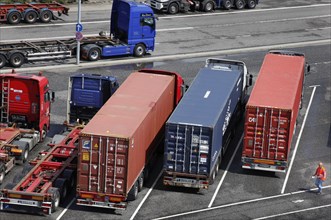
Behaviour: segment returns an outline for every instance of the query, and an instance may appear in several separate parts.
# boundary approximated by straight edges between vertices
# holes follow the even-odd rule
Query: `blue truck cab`
[[[82,50],[82,58],[87,60],[94,61],[99,59],[102,57],[109,57],[125,55],[132,55],[138,57],[144,56],[147,53],[154,51],[156,30],[155,32],[155,18],[153,10],[148,5],[137,2],[125,0],[114,0],[113,3],[111,15],[110,30],[110,36],[102,36],[98,41],[94,40],[90,42],[87,40],[83,41]]]
[[[116,78],[111,76],[104,76],[93,74],[84,74],[80,73],[70,77],[68,86],[67,113],[67,121],[72,124],[78,121],[86,123],[90,120],[109,98],[109,97],[115,93],[119,86],[119,84]]]

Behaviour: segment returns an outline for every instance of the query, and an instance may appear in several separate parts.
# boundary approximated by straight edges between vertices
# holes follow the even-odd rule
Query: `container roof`
[[[257,79],[253,88],[247,105],[252,106],[274,107],[281,109],[292,109],[294,105],[295,101],[295,95],[300,83],[300,79],[304,73],[305,64],[305,60],[304,56],[293,56],[274,54],[267,54],[264,60]]]
[[[184,96],[169,119],[167,123],[194,124],[209,127],[214,127],[221,112],[227,102],[228,98],[235,87],[240,77],[241,73],[239,70],[226,71],[209,69],[210,68],[202,68],[197,75]]]

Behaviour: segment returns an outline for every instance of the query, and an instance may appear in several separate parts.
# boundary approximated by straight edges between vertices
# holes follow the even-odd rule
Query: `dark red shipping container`
[[[154,74],[140,72],[136,72],[131,74],[114,94],[83,129],[80,135],[78,163],[78,182],[77,187],[78,199],[77,204],[82,205],[105,207],[118,209],[125,208],[125,204],[121,204],[127,197],[130,190],[136,182],[143,170],[146,162],[156,146],[154,143],[167,120],[174,108],[175,102],[175,76]]]
[[[280,51],[271,52],[266,55],[262,65],[257,79],[246,106],[243,149],[242,156],[243,168],[271,171],[285,172],[288,164],[289,157],[293,135],[295,131],[297,117],[302,99],[304,78],[305,74],[306,64],[304,55],[287,51],[288,52]]]

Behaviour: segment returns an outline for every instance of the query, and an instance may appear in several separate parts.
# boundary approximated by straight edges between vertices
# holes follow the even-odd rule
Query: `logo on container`
[[[85,149],[90,149],[91,147],[91,142],[89,140],[85,140],[84,142],[83,140],[83,145],[81,146]]]

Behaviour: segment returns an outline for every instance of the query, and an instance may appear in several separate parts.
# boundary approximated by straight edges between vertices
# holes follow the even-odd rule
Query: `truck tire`
[[[214,8],[214,2],[211,0],[207,1],[204,5],[203,10],[205,12],[212,12]]]
[[[179,11],[179,7],[177,3],[171,3],[168,7],[168,12],[167,10],[168,14],[177,14]]]
[[[4,67],[7,63],[7,60],[5,55],[4,54],[0,54],[0,69]]]
[[[247,8],[250,9],[254,9],[256,6],[256,0],[248,0],[247,3]]]
[[[42,142],[46,139],[47,135],[47,129],[46,125],[44,125],[41,133],[40,142]]]
[[[6,168],[4,163],[0,162],[0,186],[2,184],[5,177],[5,172]]]
[[[9,13],[7,17],[7,22],[10,24],[19,24],[21,21],[22,17],[20,13],[21,12],[16,11],[12,11],[14,12]]]
[[[44,23],[48,23],[52,20],[53,16],[53,13],[49,10],[43,10],[40,14],[40,21]]]
[[[222,7],[227,10],[231,9],[232,5],[232,1],[230,0],[223,0],[222,3]]]
[[[215,169],[214,169],[209,179],[209,185],[215,184],[214,183],[216,178],[216,174]]]
[[[86,57],[84,56],[85,59],[89,61],[95,61],[99,60],[101,56],[101,52],[100,48],[95,45],[91,44],[87,44],[89,45],[85,45],[81,47],[82,51],[81,49],[81,54],[86,54]],[[84,51],[86,52],[83,52]]]
[[[128,194],[127,200],[129,201],[133,201],[137,198],[138,194],[138,182],[136,181],[132,187]]]
[[[24,17],[24,21],[27,23],[32,24],[36,22],[38,17],[37,12],[33,10],[29,10],[31,11],[26,12]]]
[[[62,200],[67,196],[68,189],[67,180],[64,178],[57,178],[54,183],[53,186],[59,189],[60,197],[61,201]]]
[[[47,192],[49,194],[51,194],[52,198],[51,200],[52,204],[51,211],[52,213],[58,210],[60,202],[61,201],[59,189],[55,187],[50,187]]]
[[[22,154],[18,157],[14,158],[16,159],[20,162],[19,163],[23,164],[27,161],[29,154],[29,146],[27,142],[21,141],[14,141],[13,144],[19,147],[17,148],[21,150],[22,150]]]
[[[235,5],[238,10],[240,10],[244,8],[245,6],[245,1],[243,0],[235,0]]]
[[[140,192],[142,190],[144,183],[144,173],[142,172],[138,178],[138,191]]]
[[[141,57],[145,55],[146,51],[146,49],[144,45],[142,44],[137,44],[134,49],[134,56],[137,57]]]
[[[25,56],[20,52],[12,52],[14,53],[10,53],[9,60],[10,65],[15,68],[17,68],[21,66],[25,63]]]
[[[75,187],[76,181],[76,172],[73,170],[69,169],[65,169],[61,175],[61,178],[63,178],[67,180],[68,189],[73,189]]]

